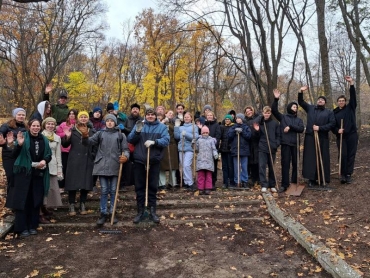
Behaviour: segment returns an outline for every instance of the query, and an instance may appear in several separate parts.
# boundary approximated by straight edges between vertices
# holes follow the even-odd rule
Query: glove
[[[119,163],[122,164],[126,163],[128,159],[125,155],[121,155],[120,157],[119,155]]]
[[[144,122],[140,120],[139,119],[136,123],[136,132],[141,132],[142,129],[144,125]]]
[[[175,127],[179,127],[181,124],[181,120],[180,119],[176,119],[175,122]]]
[[[178,119],[180,119],[180,121],[183,121],[183,114],[178,114]]]
[[[215,156],[214,154],[214,160],[218,160],[219,157],[217,153]]]
[[[184,137],[186,135],[186,131],[184,129],[181,133],[182,136]]]
[[[124,126],[121,122],[118,126],[120,130],[124,130],[125,127]]]
[[[89,131],[87,125],[82,123],[78,123],[77,125],[77,129],[81,132],[82,138],[88,138],[89,136]]]
[[[156,141],[151,140],[148,140],[143,144],[148,148],[156,143],[154,142]]]
[[[114,110],[118,111],[119,109],[119,105],[118,101],[115,101],[113,104]]]
[[[236,133],[241,133],[242,132],[242,128],[235,128]]]
[[[166,117],[167,118],[164,118],[162,122],[164,123],[168,123],[169,121],[170,120]]]
[[[58,181],[62,181],[64,178],[62,173],[58,173],[57,175],[57,179]]]

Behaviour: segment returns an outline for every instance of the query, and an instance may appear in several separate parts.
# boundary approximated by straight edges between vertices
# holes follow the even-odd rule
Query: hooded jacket
[[[178,151],[182,153],[182,142],[183,140],[182,131],[186,131],[186,135],[184,137],[184,152],[193,152],[192,140],[194,139],[197,140],[199,136],[198,132],[198,128],[195,124],[191,123],[184,123],[183,126],[176,127],[175,125],[174,130],[174,136],[175,140],[179,140],[178,145]]]
[[[249,141],[251,137],[251,131],[248,125],[244,123],[240,124],[236,123],[229,129],[228,134],[228,138],[231,145],[231,155],[233,156],[237,156],[238,154],[238,136],[235,130],[237,128],[242,128],[242,132],[239,135],[239,155],[242,156],[249,156],[250,154],[250,150]]]

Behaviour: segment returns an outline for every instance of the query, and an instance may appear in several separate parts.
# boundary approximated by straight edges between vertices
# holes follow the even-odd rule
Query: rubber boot
[[[137,210],[138,214],[135,217],[133,221],[133,223],[137,224],[138,223],[142,220],[144,212],[144,208],[143,206],[139,206],[138,204]]]
[[[105,224],[103,223],[105,223],[107,219],[107,215],[105,213],[101,213],[100,217],[97,221],[96,224],[100,226],[103,225]]]
[[[69,204],[69,215],[71,216],[75,216],[76,214],[75,208],[74,204]]]
[[[156,207],[152,206],[151,208],[150,206],[150,219],[155,223],[160,223],[160,220],[156,213]]]
[[[80,214],[82,215],[86,215],[87,213],[85,206],[85,203],[80,203]]]

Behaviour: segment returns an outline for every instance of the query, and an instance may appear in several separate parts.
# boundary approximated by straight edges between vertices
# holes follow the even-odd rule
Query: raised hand
[[[45,94],[49,94],[52,90],[53,89],[53,85],[50,83],[49,85],[48,83],[45,89]]]
[[[301,92],[303,92],[307,90],[308,90],[309,87],[306,85],[304,87],[303,85],[300,89]]]
[[[136,126],[135,131],[137,132],[141,132],[142,129],[144,125],[144,122],[142,120],[138,120],[136,123]]]
[[[87,125],[83,123],[78,123],[77,126],[78,130],[80,131],[83,138],[85,138],[89,137],[89,131]]]
[[[22,146],[24,142],[24,137],[23,132],[19,131],[17,135],[17,141],[19,146]]]
[[[350,83],[351,86],[352,84],[353,86],[354,82],[351,76],[345,76],[345,80],[349,83]]]
[[[259,131],[260,127],[258,123],[254,122],[253,124],[253,128],[257,131]]]
[[[2,133],[0,133],[0,145],[4,145],[6,142],[6,141]]]
[[[180,119],[176,119],[175,122],[175,127],[179,127],[181,124],[181,120]]]
[[[66,127],[66,128],[63,129],[63,131],[66,137],[69,138],[71,135],[71,129]]]
[[[10,145],[14,143],[14,136],[13,132],[9,131],[7,134],[6,139],[8,145]]]
[[[273,91],[274,97],[278,99],[279,98],[281,94],[279,90],[278,89],[274,89]]]

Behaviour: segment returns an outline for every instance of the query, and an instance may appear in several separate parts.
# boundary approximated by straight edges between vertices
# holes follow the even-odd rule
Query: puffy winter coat
[[[204,137],[206,136],[200,136],[198,140],[197,139],[196,147],[198,151],[197,157],[196,170],[196,171],[203,170],[214,171],[214,156],[218,154],[215,144],[215,139],[210,136]]]
[[[231,123],[231,124],[227,126],[228,125],[222,125],[220,126],[221,130],[221,136],[220,145],[220,149],[219,149],[221,153],[229,153],[231,148],[228,137],[228,132],[230,128],[231,128],[234,123]]]
[[[178,143],[178,152],[182,152],[183,145],[182,147],[183,141],[184,138],[184,152],[193,152],[192,140],[195,139],[197,140],[199,136],[198,132],[198,128],[195,124],[191,123],[184,123],[183,126],[178,127],[174,126],[174,136],[176,140],[180,140]],[[183,139],[182,132],[185,130],[186,134]]]
[[[9,132],[13,132],[14,138],[15,140],[19,131],[23,132],[27,130],[27,129],[24,123],[20,123],[15,120],[16,119],[12,119],[0,126],[0,132],[3,136],[5,139],[8,133]],[[5,145],[0,145],[1,148],[2,146],[2,159],[5,160],[15,160],[12,153],[13,153],[13,149],[7,147],[7,144],[3,144]]]
[[[242,124],[238,124],[236,123],[229,129],[228,134],[229,141],[231,145],[231,155],[233,156],[237,156],[238,154],[238,136],[235,130],[237,128],[242,128],[242,132],[239,135],[239,155],[242,156],[249,156],[250,154],[250,150],[249,141],[251,137],[251,131],[248,125],[244,123]]]
[[[135,145],[135,149],[133,153],[133,158],[136,163],[146,164],[147,158],[147,149],[144,144],[147,140],[151,140],[155,141],[155,145],[150,147],[150,153],[149,164],[155,164],[159,163],[163,157],[163,149],[169,144],[170,138],[167,127],[163,124],[156,120],[153,122],[149,122],[146,120],[144,120],[144,126],[141,132],[136,132],[136,124],[130,133],[127,139],[129,143]]]

